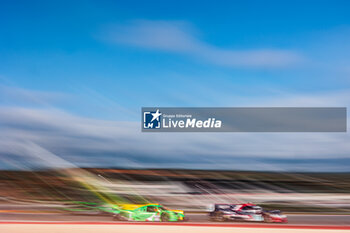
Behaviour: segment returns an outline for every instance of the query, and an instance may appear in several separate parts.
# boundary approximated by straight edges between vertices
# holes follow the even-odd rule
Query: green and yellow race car
[[[172,221],[170,222],[181,221],[185,221],[184,211],[180,210],[171,210],[166,208],[161,205],[152,203],[148,203],[146,204],[126,204],[120,205],[118,209],[118,213],[115,212],[114,216],[114,220],[123,221],[160,221],[165,222]]]

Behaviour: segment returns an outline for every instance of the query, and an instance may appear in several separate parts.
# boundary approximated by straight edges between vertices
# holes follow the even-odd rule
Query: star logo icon
[[[159,109],[155,109],[152,111],[143,111],[143,128],[146,129],[157,129],[161,128],[161,122],[162,114]]]
[[[151,122],[153,122],[155,120],[159,121],[159,116],[160,116],[163,114],[159,112],[159,109],[156,109],[158,110],[154,113],[152,113],[152,117],[153,115]]]

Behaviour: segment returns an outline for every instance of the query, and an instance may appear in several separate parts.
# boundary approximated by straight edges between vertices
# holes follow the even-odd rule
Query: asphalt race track
[[[180,232],[185,233],[210,233],[214,232],[229,233],[346,233],[350,231],[350,215],[289,215],[289,223],[285,224],[268,224],[264,223],[228,222],[221,223],[213,222],[208,222],[206,214],[188,214],[189,222],[164,222],[160,223],[146,222],[118,222],[112,221],[112,216],[82,215],[73,215],[53,213],[14,213],[0,212],[0,232],[23,233],[45,233],[49,232],[64,233],[94,233],[98,232],[105,233],[113,233],[117,232],[130,233],[150,233],[159,232],[176,233]]]
[[[51,221],[84,222],[113,222],[112,217],[110,216],[88,215],[80,215],[49,213],[44,214],[38,213],[14,213],[0,212],[0,222],[25,221]],[[288,215],[288,219],[289,223],[285,224],[281,224],[275,223],[278,225],[325,225],[346,226],[350,226],[350,215],[314,215],[304,214],[296,215]],[[212,223],[209,222],[206,214],[186,214],[189,218],[189,223]],[[214,223],[217,224],[242,224],[242,222],[224,222],[222,223]],[[257,223],[247,223],[250,224],[259,224]],[[244,222],[245,224],[248,222]]]

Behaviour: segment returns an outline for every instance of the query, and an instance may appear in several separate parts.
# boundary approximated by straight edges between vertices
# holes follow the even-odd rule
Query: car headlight
[[[286,218],[286,215],[278,215],[272,214],[269,216],[276,218]]]
[[[228,211],[224,211],[221,213],[226,214],[232,214],[232,212]]]

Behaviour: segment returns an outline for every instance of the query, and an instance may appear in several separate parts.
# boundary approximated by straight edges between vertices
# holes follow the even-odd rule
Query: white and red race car
[[[261,207],[250,203],[246,203],[244,204],[215,204],[212,210],[209,214],[210,220],[215,221],[244,221],[259,222],[282,223],[288,223],[287,216],[282,214],[279,210],[268,211],[264,211]]]

